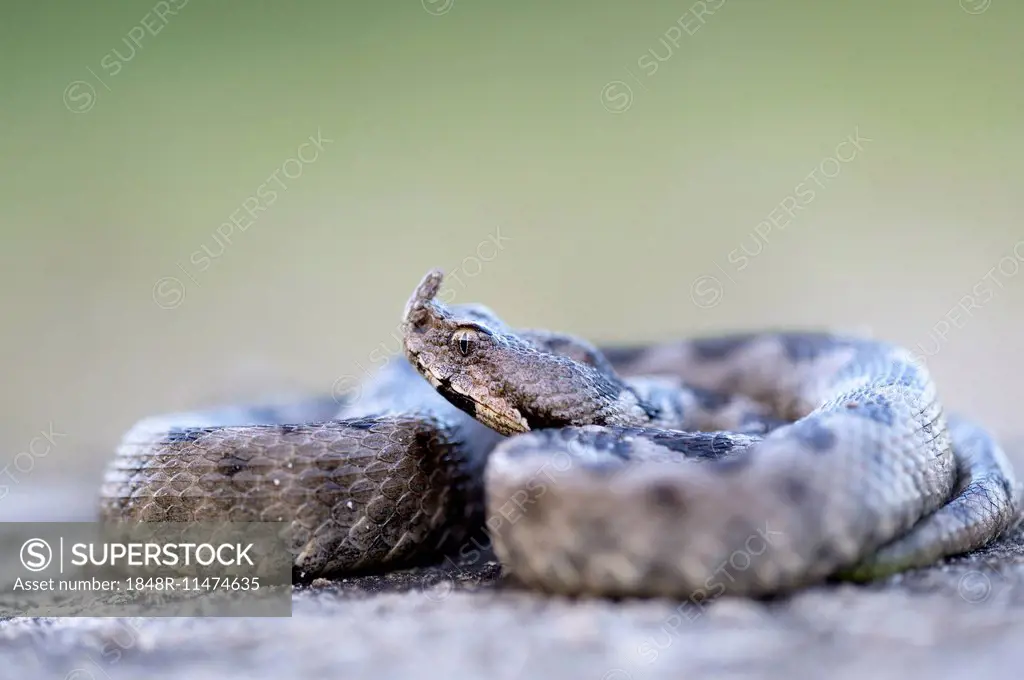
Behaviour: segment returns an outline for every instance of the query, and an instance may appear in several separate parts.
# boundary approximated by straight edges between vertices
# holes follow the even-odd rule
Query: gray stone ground
[[[571,600],[527,592],[500,578],[497,564],[449,565],[310,585],[295,592],[290,619],[123,619],[105,618],[19,619],[0,621],[0,678],[65,678],[72,680],[139,678],[340,678],[475,677],[502,680],[543,677],[588,678],[594,680],[640,680],[648,678],[809,678],[1016,677],[1024,665],[1024,530],[1018,530],[980,552],[869,586],[833,585],[814,588],[771,603],[726,598],[702,607],[691,602]],[[1012,450],[1018,470],[1024,469],[1024,446]]]

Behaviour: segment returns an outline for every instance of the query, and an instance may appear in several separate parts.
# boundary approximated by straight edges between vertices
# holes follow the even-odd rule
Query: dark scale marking
[[[809,488],[805,481],[795,477],[787,477],[783,482],[780,490],[785,497],[794,504],[799,505],[803,504],[809,498]]]
[[[697,338],[692,341],[692,347],[700,359],[709,360],[720,360],[726,358],[751,342],[754,337],[748,334],[732,335],[721,337]]]
[[[810,334],[785,334],[778,336],[788,358],[794,362],[815,360],[820,356],[831,352],[837,348],[849,344],[834,336]]]
[[[613,434],[607,431],[601,431],[596,434],[591,444],[595,449],[602,451],[609,451],[614,448],[615,438]]]
[[[886,349],[875,344],[851,340],[838,340],[833,346],[838,347],[851,347],[855,349],[855,356],[835,372],[835,381],[843,381],[849,379],[858,379],[864,376],[865,366],[876,366],[870,371],[878,377],[886,376],[874,383],[874,387],[884,387],[892,385],[906,386],[911,385],[923,386],[926,381],[925,373],[912,363],[897,361],[885,356]],[[894,370],[896,366],[901,367],[902,376],[898,379]],[[885,367],[878,366],[883,361],[887,363]]]
[[[656,507],[675,512],[681,512],[685,511],[686,505],[684,497],[678,488],[668,483],[659,482],[651,485],[648,491],[648,496],[652,504]]]
[[[837,554],[834,545],[828,542],[823,542],[823,543],[814,547],[811,558],[813,562],[811,563],[819,563],[824,562],[829,563],[833,563],[837,561]]]
[[[555,336],[553,337],[545,338],[547,348],[554,351],[554,353],[559,354],[558,350],[564,349],[570,345],[570,342],[568,338]]]
[[[836,435],[830,428],[815,420],[804,420],[793,424],[791,431],[793,436],[816,452],[826,452],[830,450],[835,446],[837,439]]]
[[[634,389],[630,387],[625,388],[636,397],[638,404],[644,412],[646,417],[652,421],[658,420],[663,414],[663,409],[655,405],[653,401],[666,399],[670,401],[675,405],[678,412],[682,414],[681,404],[679,404],[678,394],[676,390],[665,390],[659,387],[654,387],[647,396],[652,401],[647,401]]]
[[[555,418],[533,414],[523,414],[528,426],[529,430],[533,431],[540,430],[563,428],[571,424],[567,418]],[[606,424],[600,419],[595,419],[595,424],[600,425]]]
[[[371,419],[362,418],[358,419],[345,421],[346,426],[351,428],[365,431],[371,429],[375,425],[375,421]]]
[[[633,363],[645,354],[650,351],[650,347],[632,346],[621,346],[617,347],[601,348],[601,350],[607,360],[612,364],[616,366],[623,366]]]
[[[580,431],[577,429],[568,427],[559,430],[555,430],[550,433],[551,440],[560,439],[565,442],[570,442],[580,440]]]
[[[732,440],[720,434],[712,433],[694,433],[663,431],[654,431],[645,436],[656,444],[672,451],[680,453],[689,458],[718,459],[731,453],[737,448]]]
[[[249,462],[233,457],[228,456],[221,460],[219,470],[221,472],[228,478],[232,478],[239,473],[248,469],[250,469]]]
[[[725,393],[713,390],[690,386],[688,386],[688,390],[692,393],[701,408],[711,411],[717,410],[728,404],[732,401],[733,397]]]
[[[1005,493],[1007,498],[1013,499],[1015,496],[1015,490],[1013,485],[1010,479],[1004,476],[1000,476],[998,480],[1002,487]]]
[[[882,395],[874,395],[868,400],[852,401],[845,404],[845,411],[851,414],[866,418],[883,425],[890,426],[894,424],[896,417],[891,403],[888,398]]]
[[[195,428],[191,427],[187,428],[175,427],[169,430],[165,435],[163,439],[164,443],[172,444],[173,443],[194,443],[200,439],[211,430],[208,428]]]

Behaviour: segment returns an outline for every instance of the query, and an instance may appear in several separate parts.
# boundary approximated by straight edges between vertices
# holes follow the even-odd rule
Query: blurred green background
[[[25,496],[44,485],[94,489],[119,435],[141,416],[275,393],[329,390],[339,377],[357,375],[383,341],[388,348],[405,299],[428,267],[451,270],[454,299],[487,303],[513,324],[572,331],[599,342],[660,339],[748,327],[837,326],[921,347],[949,403],[1006,432],[1019,423],[1023,245],[1022,226],[1024,6],[1005,0],[826,3],[719,0],[644,3],[435,0],[282,3],[124,0],[104,3],[43,2],[6,7],[0,33],[4,94],[0,156],[2,358],[0,464],[18,480],[0,482]],[[791,218],[778,219],[803,184],[815,193]],[[49,428],[58,433],[45,455],[38,436]],[[839,145],[856,134],[861,148]]]

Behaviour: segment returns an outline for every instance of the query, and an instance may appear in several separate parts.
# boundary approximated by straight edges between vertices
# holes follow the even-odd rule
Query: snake
[[[449,304],[439,299],[444,273],[435,269],[424,275],[403,309],[401,351],[344,398],[334,395],[153,416],[140,420],[124,434],[106,471],[100,492],[100,515],[105,520],[149,522],[255,521],[283,523],[296,580],[396,570],[460,551],[483,535],[507,575],[527,588],[562,595],[708,597],[721,595],[770,596],[829,581],[869,581],[933,563],[983,547],[1020,523],[1024,493],[1004,450],[986,427],[944,409],[926,366],[907,349],[887,342],[824,330],[739,331],[664,342],[599,346],[564,332],[510,327],[482,304]]]

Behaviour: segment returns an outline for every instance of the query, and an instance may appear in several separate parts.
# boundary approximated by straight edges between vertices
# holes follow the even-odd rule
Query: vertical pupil
[[[467,336],[464,335],[459,338],[459,344],[460,350],[463,355],[467,355],[469,351],[469,340]]]

